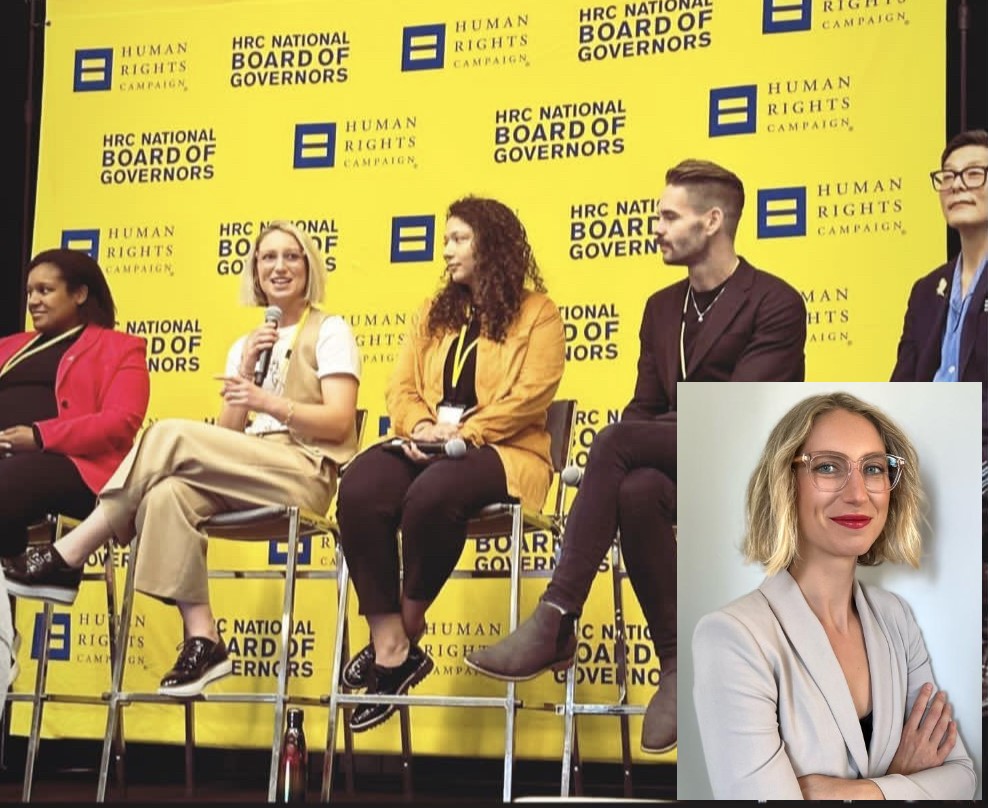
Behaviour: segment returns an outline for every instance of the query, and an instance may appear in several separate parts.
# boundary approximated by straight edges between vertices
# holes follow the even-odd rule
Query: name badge
[[[464,407],[460,406],[446,404],[442,404],[438,407],[437,414],[437,423],[442,424],[459,425],[465,409]]]

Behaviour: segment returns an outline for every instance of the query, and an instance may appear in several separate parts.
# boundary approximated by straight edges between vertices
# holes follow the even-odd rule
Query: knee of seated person
[[[142,443],[146,445],[150,442],[156,442],[169,447],[177,440],[181,438],[184,430],[188,429],[191,422],[186,419],[174,418],[166,418],[154,422],[143,432]]]
[[[617,422],[608,424],[601,428],[597,433],[592,442],[590,450],[589,462],[593,462],[594,458],[598,460],[616,451],[621,434],[621,423]]]
[[[674,482],[662,471],[652,468],[637,468],[626,476],[619,489],[619,508],[623,510],[646,504],[658,504],[665,512],[674,517],[676,512],[676,487]]]
[[[419,528],[426,529],[438,523],[453,521],[468,516],[458,511],[460,506],[439,491],[431,490],[427,491],[411,492],[411,496],[406,496],[403,504],[401,522],[403,531],[414,531]]]

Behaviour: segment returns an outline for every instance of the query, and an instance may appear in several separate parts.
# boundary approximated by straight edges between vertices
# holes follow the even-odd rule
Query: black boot
[[[509,681],[521,681],[531,679],[549,669],[562,670],[573,664],[577,643],[575,632],[575,615],[563,613],[555,607],[541,600],[532,615],[507,637],[493,645],[470,652],[465,659],[467,665],[473,669],[494,678]]]

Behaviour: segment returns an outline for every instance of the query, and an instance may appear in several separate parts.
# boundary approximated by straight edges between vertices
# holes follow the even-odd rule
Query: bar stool
[[[608,715],[619,717],[624,797],[631,798],[633,793],[630,727],[630,715],[644,715],[647,706],[628,703],[627,685],[628,681],[627,648],[623,585],[628,578],[621,551],[619,531],[610,545],[611,590],[614,607],[614,626],[613,657],[616,663],[615,697],[612,701],[596,702],[577,702],[575,692],[579,669],[579,654],[566,672],[564,703],[556,706],[556,712],[564,717],[564,733],[561,780],[561,796],[570,796],[572,779],[572,791],[577,796],[583,796],[582,765],[579,746],[576,716],[581,715]],[[567,485],[578,486],[581,475],[577,469],[575,474],[563,474],[562,479]],[[674,537],[678,533],[673,525]],[[576,628],[579,637],[578,620]]]
[[[105,802],[113,739],[118,733],[122,739],[122,708],[135,703],[160,703],[183,705],[185,713],[185,795],[192,796],[195,788],[195,731],[194,708],[196,702],[249,704],[264,703],[274,705],[273,736],[267,796],[269,802],[275,802],[286,707],[290,703],[320,704],[320,700],[288,695],[289,655],[294,624],[296,584],[299,580],[314,578],[336,578],[335,570],[299,570],[297,561],[300,539],[319,535],[333,535],[334,541],[339,532],[334,520],[295,505],[286,504],[262,506],[216,514],[200,526],[207,536],[235,541],[272,539],[287,542],[285,569],[248,570],[240,569],[209,569],[209,579],[284,579],[277,683],[273,693],[204,693],[191,697],[177,697],[156,693],[126,691],[123,687],[125,661],[122,655],[114,658],[114,663],[98,785],[97,802]],[[130,545],[130,557],[120,615],[118,646],[126,649],[133,615],[135,571],[140,539],[136,536]],[[357,410],[358,444],[362,437],[366,410]]]
[[[557,705],[556,712],[564,717],[564,730],[561,781],[561,795],[565,797],[571,794],[571,775],[573,795],[583,796],[582,763],[579,750],[577,715],[610,715],[619,717],[624,797],[631,797],[633,793],[630,730],[629,716],[645,714],[645,705],[628,704],[627,684],[628,680],[626,629],[624,614],[623,583],[628,577],[624,567],[620,550],[619,536],[615,536],[610,549],[611,584],[614,607],[614,625],[613,657],[616,663],[615,687],[617,692],[613,701],[594,703],[576,701],[575,690],[580,662],[578,653],[573,664],[566,672],[564,704]]]
[[[417,695],[384,696],[341,692],[340,674],[347,659],[344,649],[348,644],[347,612],[350,586],[347,566],[338,543],[337,548],[337,582],[339,598],[331,690],[327,697],[329,712],[321,794],[322,801],[329,801],[331,796],[338,715],[341,709],[365,703],[397,704],[402,721],[401,731],[403,770],[407,790],[410,783],[411,741],[408,719],[401,711],[410,706],[471,707],[501,708],[505,711],[505,741],[502,797],[505,802],[511,802],[516,712],[523,704],[515,697],[516,682],[506,682],[504,696],[439,696]],[[482,509],[468,524],[468,539],[510,537],[510,571],[503,573],[484,573],[485,578],[508,577],[510,582],[509,609],[509,631],[517,628],[520,599],[521,579],[530,573],[521,571],[521,546],[524,533],[543,530],[558,538],[561,534],[566,491],[559,481],[559,475],[569,462],[576,412],[576,400],[559,398],[550,405],[546,426],[551,438],[550,452],[556,481],[552,510],[535,512],[524,509],[519,502],[494,503]],[[455,570],[451,577],[481,577]]]
[[[6,699],[8,703],[26,702],[32,704],[32,714],[27,746],[22,794],[22,802],[31,801],[35,766],[39,747],[44,708],[46,703],[65,703],[108,706],[107,693],[87,694],[49,692],[48,687],[48,676],[52,630],[55,620],[54,604],[45,600],[34,624],[33,640],[28,646],[37,648],[37,665],[33,692],[19,692],[9,691]],[[116,585],[114,552],[107,550],[102,570],[98,572],[87,567],[82,576],[82,581],[104,581],[106,594],[108,646],[111,668],[118,657],[116,639],[117,626]],[[29,544],[42,544],[56,541],[68,530],[76,526],[80,520],[61,514],[49,514],[40,522],[29,528]],[[111,746],[118,748],[122,741],[119,734],[110,737]],[[118,782],[123,782],[122,757],[116,772]]]

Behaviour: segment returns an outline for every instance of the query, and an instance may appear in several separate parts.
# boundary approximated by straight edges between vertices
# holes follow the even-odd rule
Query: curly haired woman
[[[393,435],[356,456],[340,485],[337,508],[342,547],[359,600],[359,610],[368,622],[372,642],[352,657],[342,672],[343,685],[372,694],[402,695],[432,671],[433,661],[416,643],[425,628],[426,611],[450,575],[465,545],[468,519],[483,506],[512,497],[533,508],[542,506],[551,482],[550,438],[546,428],[547,414],[565,368],[563,323],[557,307],[547,295],[523,225],[510,209],[496,200],[468,196],[449,205],[444,241],[445,283],[435,296],[423,304],[402,347],[386,393]],[[352,711],[351,729],[365,731],[385,721],[396,709],[394,704],[366,703]],[[421,444],[459,439],[467,447],[459,458],[423,452]],[[389,441],[395,437],[407,439],[396,453]]]

